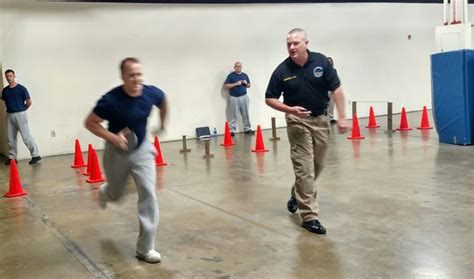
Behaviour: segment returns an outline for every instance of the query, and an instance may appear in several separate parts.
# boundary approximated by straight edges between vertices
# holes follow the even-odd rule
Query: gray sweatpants
[[[155,164],[156,150],[154,146],[149,142],[145,140],[138,148],[129,152],[125,151],[121,151],[114,147],[111,143],[107,142],[105,146],[104,155],[104,169],[107,181],[104,191],[106,200],[111,201],[116,201],[120,199],[126,187],[128,176],[131,174],[136,184],[138,196],[138,217],[140,230],[137,245],[137,252],[144,254],[155,248],[155,238],[158,225],[159,215],[159,211],[155,192],[156,182],[156,168]]]
[[[237,128],[237,115],[239,110],[242,116],[244,128],[244,131],[247,131],[251,129],[251,126],[249,118],[249,99],[248,95],[243,95],[245,96],[236,97],[230,96],[231,119],[229,124],[230,126],[230,130],[235,133]]]
[[[9,148],[9,159],[17,159],[17,135],[19,131],[24,143],[27,147],[30,153],[31,157],[35,157],[40,156],[38,148],[31,134],[29,129],[27,116],[26,111],[22,111],[24,112],[7,113],[7,133]]]

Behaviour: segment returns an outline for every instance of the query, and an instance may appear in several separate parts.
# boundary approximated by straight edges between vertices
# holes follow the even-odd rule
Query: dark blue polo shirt
[[[302,67],[293,62],[290,57],[286,59],[276,68],[271,77],[267,88],[265,97],[278,99],[283,93],[283,103],[289,106],[300,106],[312,111],[311,116],[318,116],[324,114],[329,101],[328,92],[336,90],[341,84],[337,73],[328,61],[327,57],[322,54],[308,51],[308,59],[304,66]]]
[[[11,88],[8,86],[3,89],[2,94],[2,100],[6,102],[5,103],[7,109],[7,113],[12,113],[25,111],[26,110],[25,101],[31,98],[26,88],[20,84],[17,84],[15,87]]]
[[[249,77],[243,71],[239,74],[232,72],[227,77],[224,83],[227,84],[231,84],[237,82],[241,80],[246,80],[249,84],[250,82]],[[230,95],[234,97],[239,97],[247,94],[247,86],[243,84],[238,86],[234,87],[229,90]]]
[[[137,148],[144,141],[146,134],[147,121],[152,109],[153,105],[159,107],[162,103],[165,97],[164,92],[156,87],[152,86],[144,85],[143,90],[141,95],[136,97],[131,97],[123,90],[122,86],[116,87],[101,97],[93,111],[94,113],[101,118],[108,121],[108,132],[116,133],[127,127],[136,134],[138,141]]]

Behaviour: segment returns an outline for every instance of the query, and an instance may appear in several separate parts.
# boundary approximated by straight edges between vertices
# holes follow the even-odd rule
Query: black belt
[[[319,113],[313,113],[313,112],[309,115],[313,117],[318,117],[322,115],[326,115],[327,117],[327,109]]]

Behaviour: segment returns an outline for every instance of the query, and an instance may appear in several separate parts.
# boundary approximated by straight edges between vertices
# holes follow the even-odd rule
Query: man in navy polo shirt
[[[295,213],[299,208],[302,221],[302,227],[313,233],[320,234],[325,234],[326,230],[319,221],[319,207],[317,197],[318,192],[315,182],[323,167],[329,131],[329,118],[325,115],[329,99],[328,90],[333,92],[339,115],[338,127],[340,132],[345,132],[348,128],[347,120],[345,119],[344,94],[337,74],[325,56],[319,53],[307,51],[308,42],[305,31],[296,27],[287,34],[287,47],[289,55],[273,72],[266,92],[266,104],[275,109],[286,113],[287,131],[291,149],[291,156],[295,177],[295,182],[292,188],[291,197],[287,204],[288,211]],[[279,100],[283,92],[283,103]]]
[[[105,208],[108,201],[119,201],[126,187],[128,176],[132,175],[136,185],[138,196],[138,216],[140,231],[137,243],[136,252],[136,257],[149,263],[156,263],[161,261],[161,256],[155,249],[155,239],[159,216],[159,211],[155,192],[156,182],[156,169],[155,165],[156,149],[146,138],[147,121],[154,105],[160,109],[161,130],[164,130],[164,122],[167,109],[164,92],[156,87],[143,84],[143,76],[141,64],[136,58],[125,58],[120,65],[122,77],[124,84],[115,88],[103,95],[85,121],[86,128],[96,135],[106,140],[103,163],[107,182],[99,187],[99,200],[101,208]],[[108,129],[104,128],[101,124],[104,120],[108,121]]]
[[[30,96],[26,88],[22,85],[17,83],[14,70],[9,69],[5,71],[5,77],[9,85],[2,90],[2,96],[1,98],[5,103],[7,110],[7,129],[9,148],[9,153],[8,158],[5,162],[5,165],[10,165],[11,160],[16,160],[17,156],[17,135],[19,131],[25,145],[26,145],[32,158],[29,162],[29,164],[35,164],[41,160],[38,148],[30,132],[27,118],[26,111],[32,104]]]
[[[249,99],[247,93],[247,88],[251,88],[251,84],[248,75],[242,71],[242,66],[241,62],[237,61],[234,65],[234,72],[231,72],[227,77],[224,83],[224,87],[229,90],[230,97],[230,101],[231,119],[229,125],[230,125],[231,135],[234,136],[237,128],[237,115],[240,110],[242,116],[244,128],[244,133],[249,134],[254,134],[254,131],[251,130],[251,126],[249,118]]]

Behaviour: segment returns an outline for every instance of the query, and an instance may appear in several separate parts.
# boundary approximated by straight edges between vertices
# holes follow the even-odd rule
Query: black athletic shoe
[[[336,124],[337,122],[337,120],[335,119],[331,119],[330,122],[330,124]]]
[[[235,133],[233,132],[230,133],[232,138],[233,137],[235,136]]]
[[[306,229],[312,233],[319,234],[326,234],[326,230],[321,223],[317,220],[313,220],[306,222],[302,223],[302,227]]]
[[[255,134],[255,131],[251,130],[246,130],[248,131],[244,131],[244,134],[248,134],[253,135]]]
[[[10,165],[11,164],[11,160],[13,160],[8,158],[5,162],[4,164],[6,165]],[[18,162],[15,158],[15,162],[17,163]]]
[[[41,156],[35,156],[37,157],[33,157],[29,162],[30,165],[36,164],[38,162],[42,159]]]
[[[295,198],[293,197],[291,197],[288,202],[287,204],[287,208],[290,213],[295,213],[298,209],[297,202]]]

